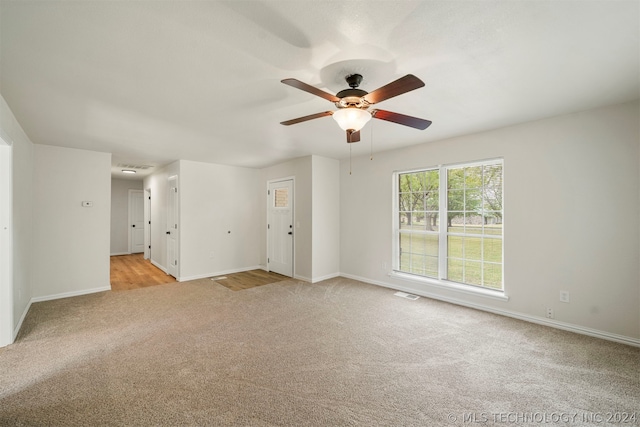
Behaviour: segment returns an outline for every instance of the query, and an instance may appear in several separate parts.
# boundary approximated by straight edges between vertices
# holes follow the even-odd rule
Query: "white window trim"
[[[448,281],[443,279],[436,279],[404,272],[393,270],[389,275],[389,277],[400,279],[405,281],[427,285],[434,287],[452,290],[472,295],[487,297],[500,300],[506,301],[510,300],[505,291],[495,290],[483,287]]]
[[[400,174],[404,174],[432,170],[439,170],[439,207],[446,206],[446,191],[440,191],[447,186],[447,169],[461,166],[470,167],[481,165],[501,164],[504,168],[504,161],[501,157],[483,160],[433,166],[415,169],[394,171],[392,175],[392,266],[392,270],[389,274],[390,277],[441,288],[458,291],[464,293],[492,298],[502,300],[509,300],[506,291],[506,285],[504,281],[504,236],[500,237],[503,242],[503,290],[497,290],[486,287],[467,284],[446,280],[443,276],[447,270],[447,257],[440,254],[447,254],[447,240],[448,232],[446,227],[439,227],[438,278],[432,278],[400,271],[399,260],[399,241],[396,237],[400,234],[400,226],[397,205],[399,197],[399,187],[398,182]]]

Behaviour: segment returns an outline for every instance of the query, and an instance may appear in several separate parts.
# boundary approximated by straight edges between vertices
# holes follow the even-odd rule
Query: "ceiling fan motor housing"
[[[336,107],[341,108],[346,108],[350,107],[354,108],[365,109],[371,105],[362,98],[369,93],[365,91],[357,88],[360,84],[363,78],[360,74],[347,75],[345,79],[351,88],[337,92],[336,97],[340,98],[339,102],[335,102]]]

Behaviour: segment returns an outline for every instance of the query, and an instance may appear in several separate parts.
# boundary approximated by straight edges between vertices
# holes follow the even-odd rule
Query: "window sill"
[[[477,296],[481,296],[504,301],[508,301],[509,297],[502,291],[487,289],[474,286],[451,282],[444,280],[433,279],[402,272],[393,271],[388,275],[391,277],[415,283],[425,284],[431,286]]]

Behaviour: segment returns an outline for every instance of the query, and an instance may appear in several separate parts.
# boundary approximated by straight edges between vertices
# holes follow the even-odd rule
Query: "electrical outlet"
[[[546,310],[546,317],[550,319],[553,319],[554,317],[553,308],[549,307],[547,307]]]
[[[569,293],[568,291],[560,291],[560,299],[559,297],[560,302],[568,303],[570,302]]]
[[[382,262],[381,265],[381,269],[384,271],[388,270],[387,269],[387,264],[386,262]]]

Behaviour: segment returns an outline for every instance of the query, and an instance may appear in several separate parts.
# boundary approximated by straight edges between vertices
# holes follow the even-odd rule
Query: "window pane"
[[[464,192],[464,210],[469,211],[480,211],[482,208],[482,193],[481,189],[466,189]]]
[[[414,212],[414,229],[419,230],[424,230],[425,228],[425,212],[421,211],[417,212]]]
[[[485,211],[502,211],[502,193],[501,189],[489,188],[484,188],[483,197],[484,197],[483,201],[484,203],[482,207]]]
[[[470,189],[474,188],[477,189],[481,188],[483,184],[483,166],[477,166],[473,167],[468,167],[464,168],[465,175],[464,184],[465,188]]]
[[[447,257],[463,258],[463,250],[464,238],[459,236],[448,236],[448,241],[447,243],[448,251]]]
[[[464,221],[465,227],[464,232],[468,234],[482,234],[483,226],[483,221],[482,216],[477,214],[473,212],[465,212]]]
[[[411,238],[410,234],[406,233],[400,233],[400,253],[402,254],[406,253],[410,253],[410,249],[411,249],[410,245],[411,243],[410,238]]]
[[[431,190],[426,193],[425,198],[425,209],[429,211],[437,211],[439,208],[439,194],[438,190]]]
[[[439,231],[439,214],[436,212],[426,212],[425,215],[426,216],[424,229],[428,231]]]
[[[407,212],[405,213],[406,221],[403,228],[410,229],[412,229],[419,228],[419,224],[415,223],[417,219],[416,212]]]
[[[483,265],[479,262],[473,261],[464,261],[464,282],[470,284],[482,285],[482,271],[481,266]]]
[[[465,237],[463,245],[464,251],[464,258],[468,260],[481,260],[482,250],[482,238]]]
[[[447,189],[460,189],[464,188],[464,168],[457,168],[455,169],[448,169],[447,182]]]
[[[410,272],[410,255],[407,251],[407,253],[402,253],[400,257],[400,270],[406,272]]]
[[[438,257],[427,256],[426,259],[426,267],[425,265],[426,270],[425,275],[431,277],[438,277]]]
[[[424,235],[418,234],[413,234],[413,232],[410,236],[411,242],[411,253],[414,254],[419,254],[424,255],[425,253],[425,246]]]
[[[400,193],[399,196],[399,211],[410,211],[411,209],[411,193]]]
[[[407,216],[405,212],[400,212],[399,215],[399,225],[401,229],[405,229],[408,228],[407,223],[408,221]]]
[[[485,216],[484,219],[485,223],[484,228],[484,234],[493,235],[502,235],[502,212],[485,212]]]
[[[448,231],[454,233],[464,233],[464,212],[448,212]]]
[[[423,235],[425,248],[425,254],[432,256],[438,256],[439,248],[439,236],[437,235],[427,234],[429,235]]]
[[[483,244],[483,260],[487,262],[502,262],[502,239],[497,239],[485,238]]]
[[[448,280],[459,282],[463,282],[463,261],[455,259],[448,259]]]
[[[502,289],[502,264],[490,264],[484,263],[484,284],[485,286],[497,289]]]
[[[400,192],[409,192],[411,191],[410,180],[410,174],[401,174],[399,177]]]
[[[289,189],[285,188],[274,189],[274,203],[276,208],[284,208],[288,207],[288,190]]]
[[[428,171],[425,171],[425,180],[426,188],[428,189],[432,189],[437,191],[439,187],[439,171],[437,170],[432,170]]]
[[[415,274],[424,275],[425,273],[425,257],[422,255],[411,254],[411,263],[410,272]]]
[[[489,187],[502,188],[502,174],[503,168],[502,164],[496,164],[492,165],[484,165],[484,186]]]
[[[447,209],[450,211],[464,211],[464,190],[460,189],[461,190],[448,190],[447,197]]]

